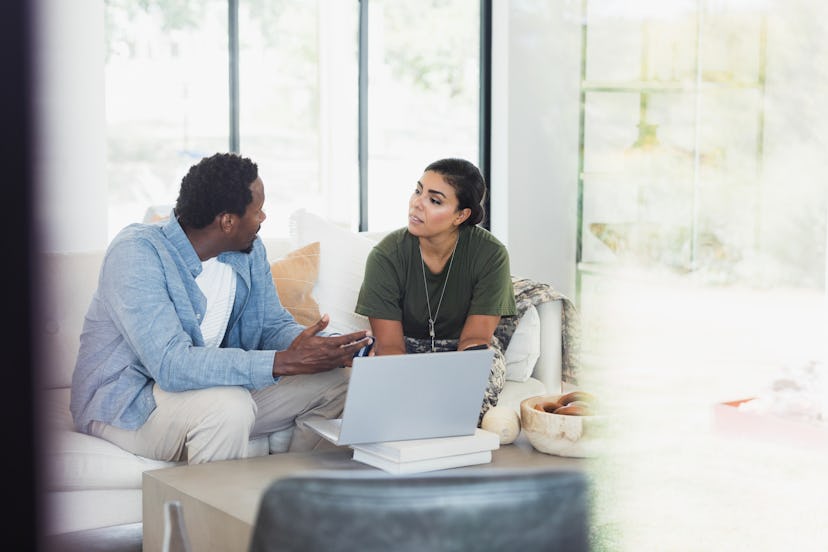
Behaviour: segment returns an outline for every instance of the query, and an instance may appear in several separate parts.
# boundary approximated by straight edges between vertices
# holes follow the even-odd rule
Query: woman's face
[[[440,174],[430,171],[426,171],[419,180],[409,202],[409,212],[408,229],[411,234],[418,237],[429,237],[453,230],[463,222],[470,211],[466,209],[458,211],[458,200],[454,188],[444,180]]]

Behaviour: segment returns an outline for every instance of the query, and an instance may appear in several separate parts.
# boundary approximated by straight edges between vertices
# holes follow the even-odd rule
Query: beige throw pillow
[[[316,242],[320,242],[320,258],[318,283],[315,292],[315,297],[321,312],[329,314],[331,323],[325,330],[343,333],[348,333],[371,328],[367,318],[354,312],[365,269],[365,261],[375,242],[359,233],[349,230],[311,212],[301,209],[294,212],[290,218],[290,230],[295,246]]]
[[[307,326],[317,321],[321,317],[318,305],[312,294],[313,288],[317,281],[319,273],[320,247],[320,242],[314,242],[288,253],[282,258],[271,263],[272,276],[282,305],[291,313],[297,322]]]

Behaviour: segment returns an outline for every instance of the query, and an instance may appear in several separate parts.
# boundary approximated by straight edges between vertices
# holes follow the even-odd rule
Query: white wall
[[[83,251],[104,248],[107,242],[107,203],[104,80],[104,2],[99,0],[37,0],[34,37],[36,41],[35,96],[36,128],[35,175],[37,190],[35,221],[43,249],[47,251]]]
[[[549,283],[566,295],[574,299],[577,213],[580,28],[577,18],[578,3],[567,3],[567,7],[553,0],[534,2],[495,0],[493,4],[492,141],[492,232],[509,246],[513,274]]]

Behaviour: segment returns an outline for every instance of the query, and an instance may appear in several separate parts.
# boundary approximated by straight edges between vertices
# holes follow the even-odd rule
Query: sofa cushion
[[[48,468],[46,488],[51,491],[63,491],[97,489],[141,489],[141,473],[148,469],[156,469],[173,466],[179,463],[152,460],[132,454],[103,439],[73,431],[69,410],[70,388],[44,389],[42,396],[41,408],[47,413],[47,425],[41,435],[40,449],[44,451]]]
[[[43,390],[40,407],[46,414],[46,424],[40,435],[39,447],[43,451],[47,468],[46,487],[48,491],[64,491],[98,489],[141,489],[142,471],[184,464],[186,462],[168,462],[149,459],[130,453],[103,439],[73,431],[69,409],[70,391],[69,387]],[[269,454],[268,438],[264,436],[250,441],[249,456],[261,456]]]
[[[328,313],[331,320],[327,330],[342,333],[347,333],[370,328],[367,318],[354,312],[358,293],[362,283],[367,256],[376,242],[359,233],[341,227],[322,217],[300,208],[291,215],[290,226],[291,237],[296,248],[314,242],[320,242],[320,259],[319,274],[314,291],[314,296],[319,306],[320,314]]]
[[[506,364],[506,380],[524,382],[531,376],[540,355],[540,320],[537,310],[534,305],[530,305],[521,317],[504,353]]]
[[[72,374],[79,347],[79,340],[85,315],[97,285],[97,277],[103,258],[103,251],[70,253],[45,253],[40,258],[39,272],[41,280],[39,286],[41,290],[35,332],[35,342],[43,344],[38,350],[38,363],[43,369],[39,376],[42,387],[68,387],[71,383]]]
[[[319,242],[313,242],[290,252],[281,259],[271,262],[271,271],[281,303],[293,316],[298,323],[308,326],[316,322],[320,316],[319,307],[312,294],[313,288],[317,281],[319,273],[319,259],[320,246]]]
[[[180,465],[185,465],[186,461],[170,462],[151,459],[130,453],[103,439],[73,431],[59,430],[52,433],[45,454],[47,470],[46,489],[50,491],[62,491],[104,489],[141,489],[143,471],[158,469]],[[249,456],[265,456],[269,454],[269,445],[267,436],[250,441]]]
[[[157,461],[134,455],[103,439],[72,431],[58,431],[52,435],[53,442],[46,455],[49,472],[47,489],[61,491],[99,489],[140,489],[143,471],[174,466],[180,463]]]
[[[126,524],[142,523],[142,489],[94,489],[78,491],[66,491],[50,492],[48,500],[48,512],[44,514],[44,531],[46,535],[51,535],[105,528]],[[81,548],[71,548],[71,550],[81,550]],[[104,548],[94,548],[100,550]]]

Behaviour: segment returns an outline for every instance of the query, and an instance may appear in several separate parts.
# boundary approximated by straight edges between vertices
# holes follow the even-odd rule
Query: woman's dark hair
[[[477,167],[469,161],[457,158],[447,158],[433,162],[426,167],[425,172],[430,171],[440,174],[448,184],[452,186],[458,199],[458,209],[470,208],[472,214],[460,225],[477,225],[485,220],[485,211],[484,202],[487,190],[485,180]]]
[[[206,157],[190,168],[187,174],[183,177],[175,207],[175,213],[182,227],[199,229],[207,226],[220,214],[224,212],[243,216],[248,205],[252,200],[251,184],[258,178],[258,165],[249,159],[233,153],[217,153],[209,157]]]

